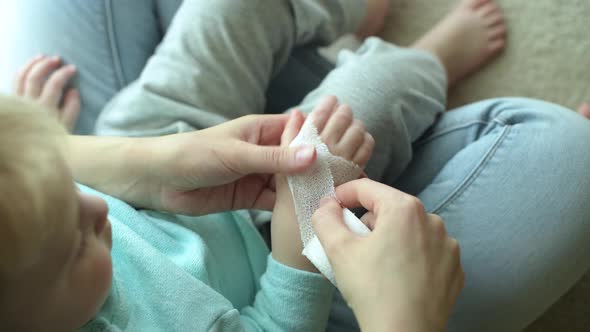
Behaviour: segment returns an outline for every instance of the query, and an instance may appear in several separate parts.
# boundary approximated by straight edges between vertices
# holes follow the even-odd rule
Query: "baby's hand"
[[[70,131],[74,128],[80,109],[80,102],[78,93],[76,89],[69,89],[64,91],[67,84],[76,73],[76,68],[72,65],[67,65],[63,66],[59,57],[47,57],[39,55],[30,60],[15,76],[13,86],[13,91],[15,95],[30,99],[47,108],[55,115],[66,128]]]
[[[365,167],[371,156],[375,142],[371,134],[367,132],[363,124],[358,120],[353,119],[352,109],[347,105],[343,104],[339,104],[336,97],[331,96],[323,100],[314,110],[310,115],[319,133],[322,140],[328,147],[331,153],[353,162],[362,168]]]
[[[327,146],[331,153],[338,156],[353,162],[363,169],[365,167],[371,156],[375,143],[373,137],[365,128],[361,121],[353,119],[352,109],[347,105],[339,103],[336,97],[330,95],[320,102],[309,116],[317,129],[321,139]],[[294,110],[292,118],[287,125],[281,138],[281,146],[288,146],[300,131],[304,118],[298,110]]]
[[[313,111],[310,116],[319,133],[322,140],[328,147],[331,153],[351,161],[363,168],[370,158],[374,145],[374,139],[359,121],[353,120],[350,106],[340,105],[335,97],[326,97]],[[271,235],[273,254],[274,259],[290,267],[311,271],[316,271],[314,266],[301,253],[303,248],[299,233],[299,227],[297,222],[291,194],[285,175],[276,174],[275,178],[276,186],[276,199],[271,226]],[[295,109],[289,121],[286,126],[281,141],[281,145],[288,146],[299,132],[304,121],[303,115]]]

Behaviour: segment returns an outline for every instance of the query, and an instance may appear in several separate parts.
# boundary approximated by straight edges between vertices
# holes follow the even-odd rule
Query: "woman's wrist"
[[[153,156],[149,151],[150,138],[103,137],[89,136],[69,136],[66,155],[68,163],[72,170],[75,181],[76,181],[137,206],[141,206],[149,203],[146,186],[150,181],[145,181],[149,172],[149,168],[153,166]]]
[[[359,322],[362,331],[393,331],[416,332],[442,332],[445,328],[437,326],[431,322],[421,310],[408,310],[407,306],[402,307],[398,310],[391,311],[392,306],[381,303],[377,300],[370,306],[366,306],[362,308],[352,305],[353,311]]]

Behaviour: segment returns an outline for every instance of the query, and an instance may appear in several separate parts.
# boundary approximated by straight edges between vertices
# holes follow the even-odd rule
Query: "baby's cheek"
[[[110,291],[112,283],[112,273],[113,275],[112,260],[109,250],[105,248],[101,252],[99,259],[98,257],[94,266],[94,270],[92,274],[92,278],[94,278],[95,292],[94,296],[92,298],[96,301],[94,305],[95,309],[94,314],[99,310],[106,300]]]
[[[101,285],[104,285],[107,294],[111,287],[113,270],[112,263],[112,258],[109,250],[105,250],[105,251],[100,260],[97,267],[99,271],[97,271],[97,276],[101,276]]]

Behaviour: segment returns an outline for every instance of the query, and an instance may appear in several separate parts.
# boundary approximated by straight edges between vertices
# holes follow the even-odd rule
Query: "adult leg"
[[[586,171],[590,162],[587,145],[590,140],[590,121],[575,113],[553,104],[524,99],[496,99],[467,106],[445,114],[427,134],[415,146],[414,159],[395,185],[398,189],[417,195],[423,202],[428,211],[439,214],[446,222],[448,232],[459,240],[466,277],[465,288],[460,296],[449,326],[449,331],[520,331],[539,316],[574,284],[590,266],[590,218],[587,207],[590,203],[590,179]]]
[[[220,1],[191,0],[184,1],[162,43],[138,79],[109,104],[99,120],[97,132],[101,134],[120,135],[155,135],[209,127],[243,115],[264,112],[265,94],[270,80],[282,67],[295,46],[311,43],[326,43],[344,33],[355,29],[364,13],[364,3],[353,0],[327,1],[276,0]]]
[[[17,43],[12,47],[9,66],[14,72],[31,57],[38,53],[60,55],[65,62],[77,65],[78,75],[73,84],[80,90],[82,112],[75,130],[78,134],[88,134],[92,132],[96,118],[107,101],[124,86],[136,78],[161,39],[165,25],[181,0],[139,0],[117,1],[111,0],[87,1],[57,0],[53,1],[35,0],[14,2],[11,14],[14,18],[14,33]]]
[[[73,84],[81,93],[82,105],[82,112],[75,131],[79,134],[92,134],[96,119],[108,101],[124,87],[138,78],[146,63],[167,31],[182,0],[134,0],[122,1],[104,0],[88,2],[84,1],[59,0],[53,1],[28,0],[14,3],[9,7],[12,12],[4,14],[14,16],[14,39],[19,42],[10,46],[11,53],[8,57],[7,73],[16,73],[17,69],[38,53],[58,55],[66,62],[77,66],[78,74]],[[332,66],[316,54],[314,46],[299,47],[290,58],[284,68],[273,80],[267,93],[268,101],[267,109],[272,113],[282,111],[298,102],[308,92],[316,87]],[[9,80],[8,74],[4,79]]]

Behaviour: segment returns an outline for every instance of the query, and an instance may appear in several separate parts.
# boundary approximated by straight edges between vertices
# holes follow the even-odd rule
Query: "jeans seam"
[[[439,203],[437,207],[432,210],[432,213],[438,213],[444,208],[450,204],[463,194],[467,189],[475,180],[481,173],[489,161],[490,161],[497,151],[501,144],[510,132],[512,128],[512,125],[505,125],[503,130],[500,136],[489,150],[483,157],[479,163],[466,177],[459,185],[456,189],[451,192],[448,196]],[[495,121],[504,124],[505,124],[502,120]]]
[[[442,131],[432,135],[429,135],[428,138],[419,141],[414,144],[418,147],[430,142],[442,136],[457,130],[460,130],[473,125],[478,124],[484,125],[488,125],[491,123],[490,122],[478,120],[476,120],[448,128]]]
[[[451,127],[437,133],[431,135],[427,138],[423,140],[420,140],[415,143],[415,146],[418,147],[422,145],[430,142],[435,139],[439,137],[447,134],[454,131],[463,129],[470,126],[477,124],[485,125],[489,125],[492,121],[504,126],[508,125],[507,121],[498,117],[497,117],[490,121],[475,120]]]
[[[125,81],[118,47],[117,42],[113,16],[113,9],[112,0],[105,0],[105,14],[108,43],[110,47],[111,58],[116,80],[119,85],[117,90],[122,89],[125,85]]]

